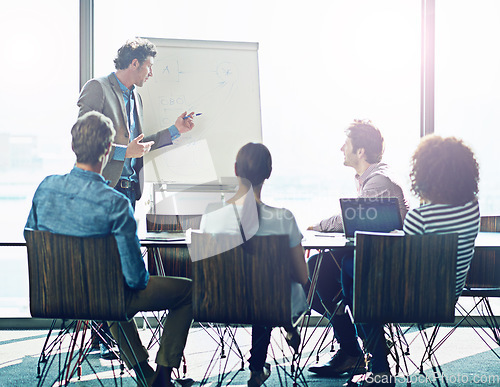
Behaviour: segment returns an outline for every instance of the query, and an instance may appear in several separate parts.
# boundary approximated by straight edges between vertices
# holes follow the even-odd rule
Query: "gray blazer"
[[[114,144],[127,146],[130,141],[130,135],[125,104],[120,86],[113,72],[112,73],[106,77],[91,79],[83,86],[78,100],[79,112],[79,117],[90,111],[96,111],[100,112],[111,119],[117,134],[113,140]],[[117,183],[121,175],[124,163],[123,161],[113,160],[113,156],[115,149],[113,145],[109,161],[103,171],[103,175],[105,179],[110,180],[110,186],[114,187]],[[143,112],[142,99],[135,89],[134,92],[134,98],[136,102],[135,106],[137,119],[136,128],[139,134],[143,133]],[[140,191],[135,193],[138,200],[142,193],[144,177],[143,170],[143,158],[138,158],[134,167],[139,177],[140,187]],[[170,136],[170,132],[166,129],[160,132],[164,135]]]

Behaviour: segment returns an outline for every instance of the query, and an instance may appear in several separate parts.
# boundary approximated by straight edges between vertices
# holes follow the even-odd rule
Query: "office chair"
[[[91,349],[91,339],[86,340],[86,331],[90,330],[99,333],[92,321],[127,321],[125,301],[128,290],[125,285],[121,267],[121,261],[114,236],[94,237],[83,238],[56,234],[45,231],[25,230],[28,257],[30,310],[32,317],[56,319],[62,319],[63,323],[60,331],[53,343],[42,351],[49,349],[44,355],[49,357],[39,377],[39,386],[45,382],[51,365],[57,357],[60,365],[56,381],[66,386],[76,373],[80,378],[82,370],[81,366],[84,361],[93,369],[87,357]],[[62,343],[69,335],[69,349],[64,357],[62,351]],[[138,382],[146,383],[143,375],[137,375]],[[51,355],[54,349],[59,356]],[[121,363],[121,376],[124,367]],[[133,359],[123,359],[129,361]]]
[[[500,252],[496,250],[476,250],[469,269],[465,286],[460,298],[456,305],[456,310],[461,317],[450,332],[442,339],[438,345],[442,345],[457,328],[466,324],[474,330],[482,340],[491,350],[496,357],[500,359],[500,354],[495,346],[500,346],[500,325],[491,306],[490,298],[500,298]],[[480,232],[500,232],[500,216],[482,216],[480,220]],[[467,305],[466,298],[473,302],[471,305]]]
[[[308,261],[310,282],[305,286],[308,297],[308,302],[310,309],[321,312],[319,318],[314,325],[311,323],[312,319],[311,312],[306,316],[303,323],[304,335],[304,340],[314,343],[312,350],[308,353],[307,363],[313,356],[317,364],[323,352],[327,351],[334,352],[337,344],[335,337],[329,338],[331,333],[333,337],[332,319],[342,304],[338,303],[342,300],[342,290],[340,280],[338,282],[338,290],[330,291],[328,295],[329,299],[323,300],[318,290],[322,285],[319,281],[321,272],[326,268],[327,272],[332,271],[336,271],[339,278],[342,264],[342,258],[346,250],[337,248],[338,249],[318,249],[312,261],[308,260],[312,249],[306,249],[306,260]],[[326,325],[318,339],[313,340],[312,336],[319,330],[322,325]],[[323,277],[323,282],[327,279]],[[329,278],[330,282],[333,279]]]
[[[150,275],[191,278],[191,262],[188,250],[186,246],[178,246],[158,247],[147,247],[146,251],[147,257],[147,268]],[[181,232],[190,228],[198,229],[202,215],[169,215],[148,213],[146,216],[146,227],[148,232],[159,232],[163,231],[176,232]],[[160,312],[141,312],[145,326],[151,333],[151,339],[146,347],[149,351],[154,345],[159,345],[167,312],[163,311]],[[182,358],[182,374],[179,369],[173,372],[179,377],[187,375],[187,362],[184,356]]]
[[[392,324],[390,331],[396,334],[389,339],[394,343],[393,351],[400,349],[400,353],[391,354],[398,363],[402,359],[403,364],[396,363],[396,375],[404,366],[407,377],[409,373],[407,359],[409,348],[402,335],[400,323],[416,323],[426,347],[423,357],[417,366],[422,374],[424,362],[429,361],[434,373],[442,372],[436,357],[434,347],[440,323],[454,322],[457,246],[458,234],[402,235],[358,232],[356,238],[354,269],[354,286],[353,317],[355,323],[371,323]],[[432,334],[428,337],[425,324],[435,324]],[[402,339],[397,344],[393,341],[398,339]]]
[[[292,315],[290,267],[288,235],[254,236],[242,245],[238,245],[239,235],[216,234],[218,235],[192,233],[190,251],[192,257],[193,295],[193,310],[195,322],[208,323],[218,332],[217,336],[221,343],[220,351],[225,346],[229,346],[229,353],[236,353],[241,361],[241,371],[244,367],[244,355],[235,340],[235,334],[230,327],[252,324],[275,327],[288,327],[297,326],[305,311]],[[300,378],[298,367],[300,350],[289,359],[294,365],[288,375],[293,379],[295,386]],[[222,373],[218,375],[217,385],[221,385],[225,377],[229,375],[224,367]],[[201,385],[207,380],[212,368],[210,364]],[[281,355],[283,351],[273,348],[270,352]],[[276,346],[278,342],[272,342],[271,347]]]

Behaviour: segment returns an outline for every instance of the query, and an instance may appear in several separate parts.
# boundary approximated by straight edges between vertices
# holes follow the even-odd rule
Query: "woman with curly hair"
[[[420,198],[421,206],[409,211],[405,217],[403,229],[406,234],[453,233],[458,233],[456,292],[456,300],[460,295],[464,286],[467,274],[474,252],[474,242],[479,231],[480,219],[478,200],[479,167],[472,150],[459,139],[452,137],[445,138],[435,135],[430,135],[423,138],[413,155],[411,161],[412,169],[410,175],[412,192]],[[363,324],[363,329],[366,336],[372,338],[373,347],[367,349],[372,355],[371,364],[372,374],[365,386],[394,386],[394,379],[390,373],[389,365],[387,359],[387,351],[382,324]]]
[[[459,139],[452,137],[444,138],[434,135],[424,138],[416,150],[412,158],[412,170],[410,174],[412,191],[421,199],[422,205],[418,208],[411,210],[407,215],[404,222],[404,231],[408,234],[447,233],[455,232],[459,234],[457,257],[456,295],[458,299],[463,289],[468,271],[474,252],[474,242],[478,232],[480,219],[478,200],[479,167],[472,150]]]

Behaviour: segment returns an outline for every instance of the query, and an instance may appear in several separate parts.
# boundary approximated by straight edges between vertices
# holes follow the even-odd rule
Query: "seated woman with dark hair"
[[[221,233],[241,233],[243,242],[249,239],[254,235],[289,235],[291,277],[297,287],[292,286],[292,299],[294,299],[293,290],[300,292],[305,304],[305,296],[302,286],[308,279],[308,271],[301,242],[302,236],[292,213],[287,209],[268,206],[261,201],[261,192],[264,181],[270,176],[272,168],[272,160],[270,152],[263,144],[253,143],[248,143],[240,149],[237,155],[235,166],[235,173],[238,178],[239,185],[236,194],[223,205],[209,206],[206,213],[202,218],[200,226],[201,231],[214,234]],[[261,386],[270,374],[270,366],[265,362],[271,334],[272,327],[257,326],[252,326],[252,341],[251,356],[249,360],[251,373],[248,386]],[[297,332],[289,327],[285,327],[289,333],[287,339],[290,345],[297,349],[300,339]]]
[[[472,150],[459,139],[453,137],[443,138],[433,134],[422,139],[412,157],[411,163],[412,169],[410,174],[412,191],[421,201],[421,206],[411,210],[406,215],[403,228],[405,233],[409,234],[450,233],[458,233],[456,288],[456,300],[459,297],[464,287],[471,260],[474,254],[474,243],[479,230],[480,218],[478,198],[479,167]],[[372,374],[365,386],[394,386],[394,380],[391,376],[387,356],[387,350],[384,335],[383,324],[362,324],[365,336],[371,339],[365,341],[374,343],[372,348],[367,348],[372,355],[371,364]],[[352,305],[352,289],[343,289],[345,295],[351,295],[347,300]]]
[[[478,200],[479,166],[471,149],[460,140],[454,137],[444,138],[437,136],[430,136],[423,139],[412,158],[412,170],[410,174],[413,192],[420,198],[423,203],[420,207],[410,211],[405,218],[404,231],[409,234],[446,233],[455,232],[459,234],[457,257],[456,295],[458,299],[464,287],[467,275],[474,252],[474,244],[479,228],[480,218]]]

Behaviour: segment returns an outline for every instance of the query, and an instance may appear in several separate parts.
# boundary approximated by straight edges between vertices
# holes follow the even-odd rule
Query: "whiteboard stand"
[[[158,200],[161,200],[166,192],[170,193],[174,192],[181,193],[199,193],[201,198],[195,207],[199,209],[188,211],[182,209],[180,211],[176,208],[173,212],[191,212],[192,215],[194,211],[203,214],[202,208],[204,209],[208,203],[212,203],[217,196],[221,202],[225,202],[225,193],[235,193],[238,187],[237,178],[224,178],[217,182],[194,185],[187,184],[158,182],[152,184],[152,208],[153,214],[157,214],[158,210],[157,206]],[[180,215],[176,213],[174,215]]]
[[[138,90],[143,102],[143,133],[148,136],[171,126],[183,112],[203,113],[195,118],[195,126],[191,131],[184,133],[170,145],[144,155],[144,175],[146,183],[165,182],[188,183],[219,181],[226,176],[234,176],[234,163],[237,153],[241,147],[250,142],[262,143],[262,132],[258,54],[258,42],[232,42],[153,38],[148,38],[156,46],[157,52],[154,63],[154,76]],[[224,191],[231,188],[218,183],[213,187],[205,186],[205,192]],[[176,187],[168,186],[169,191],[176,189],[185,190],[185,186]]]

